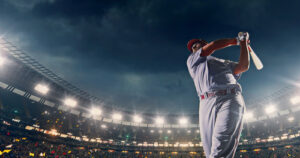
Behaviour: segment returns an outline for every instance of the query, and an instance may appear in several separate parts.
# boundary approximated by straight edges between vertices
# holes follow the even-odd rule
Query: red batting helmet
[[[198,43],[196,42],[200,42],[202,45],[207,43],[203,40],[201,39],[191,39],[193,40],[189,40],[187,44],[187,49],[191,52],[192,52],[192,48],[193,44]]]

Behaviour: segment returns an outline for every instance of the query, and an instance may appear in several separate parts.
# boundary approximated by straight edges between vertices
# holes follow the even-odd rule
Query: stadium
[[[299,1],[284,2],[280,1],[211,1],[191,0],[187,2],[179,1],[141,1],[137,0],[119,1],[110,1],[46,0],[18,1],[0,0],[0,158],[42,157],[57,158],[191,158],[220,157],[213,154],[227,155],[222,157],[247,158],[300,158],[300,125],[299,42]],[[206,104],[217,110],[210,113],[208,107],[200,109]],[[210,120],[203,121],[200,116],[208,116]],[[229,85],[234,85],[236,89],[228,89]],[[234,99],[236,95],[240,97],[236,103]],[[258,66],[259,57],[263,63]],[[228,99],[222,103],[221,97]],[[219,114],[225,110],[226,116]],[[219,126],[215,126],[214,122],[220,122]],[[221,89],[204,89],[208,87]],[[218,98],[210,104],[214,98]]]
[[[1,80],[0,84],[1,90],[1,156],[10,156],[72,157],[200,157],[204,157],[199,131],[198,115],[191,115],[184,117],[178,115],[156,116],[150,113],[146,113],[137,115],[132,112],[108,107],[95,107],[91,105],[101,105],[101,100],[74,86],[53,73],[5,38],[1,38]],[[254,101],[256,108],[247,111],[241,138],[237,152],[235,157],[289,157],[299,155],[300,131],[299,112],[300,96],[297,96],[298,89],[291,87],[285,87],[262,99]],[[267,105],[269,100],[273,100],[277,105]],[[262,106],[266,110],[259,110]]]

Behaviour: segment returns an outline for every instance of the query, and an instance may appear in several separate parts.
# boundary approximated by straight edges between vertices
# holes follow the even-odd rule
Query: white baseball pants
[[[240,134],[242,130],[243,124],[243,116],[245,109],[245,105],[244,100],[240,92],[235,93],[237,94],[230,94],[222,96],[217,96],[204,99],[200,101],[199,117],[200,121],[200,125],[201,139],[206,157],[209,158],[233,158],[238,145]]]

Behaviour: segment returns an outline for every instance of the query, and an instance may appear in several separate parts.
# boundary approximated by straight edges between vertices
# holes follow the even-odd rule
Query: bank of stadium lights
[[[265,111],[267,114],[271,114],[275,112],[276,111],[277,111],[276,107],[275,106],[271,104],[272,105],[268,105],[265,109]]]
[[[122,115],[119,113],[114,113],[112,116],[113,121],[114,120],[118,120],[118,121],[122,120]]]
[[[59,134],[56,129],[51,129],[50,134],[55,136]]]
[[[44,95],[46,95],[48,93],[49,89],[49,87],[47,85],[43,84],[37,84],[34,89],[38,92]]]
[[[247,111],[244,115],[244,119],[246,120],[250,120],[254,118],[253,112],[251,111]]]
[[[48,115],[49,115],[51,114],[47,111],[45,111],[41,114]]]
[[[292,97],[290,100],[293,105],[295,105],[299,103],[300,103],[300,96],[294,96],[296,97]]]
[[[162,117],[158,117],[155,119],[155,123],[158,125],[160,125],[164,124],[164,118]]]
[[[5,63],[6,59],[0,54],[0,67]]]
[[[76,107],[77,105],[77,101],[73,100],[75,99],[70,98],[66,98],[64,101],[64,104],[67,106],[72,107]]]
[[[188,123],[188,119],[184,117],[183,117],[179,119],[179,124],[182,125],[187,125]]]
[[[100,116],[102,114],[102,110],[100,108],[92,107],[90,110],[90,114],[93,116]]]
[[[294,120],[294,117],[290,116],[292,117],[288,117],[288,121],[291,122],[295,121]]]
[[[58,133],[57,132],[57,130],[55,129],[51,129],[50,133],[51,132],[54,134]]]
[[[133,117],[133,121],[136,123],[141,123],[142,121],[142,117],[138,115],[134,115]]]

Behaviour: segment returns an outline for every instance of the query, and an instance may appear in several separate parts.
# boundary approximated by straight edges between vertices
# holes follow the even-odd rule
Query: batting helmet
[[[208,43],[201,39],[191,39],[193,40],[189,40],[187,44],[187,49],[191,52],[192,52],[192,48],[193,44],[198,43],[196,42],[200,42],[202,45]]]

